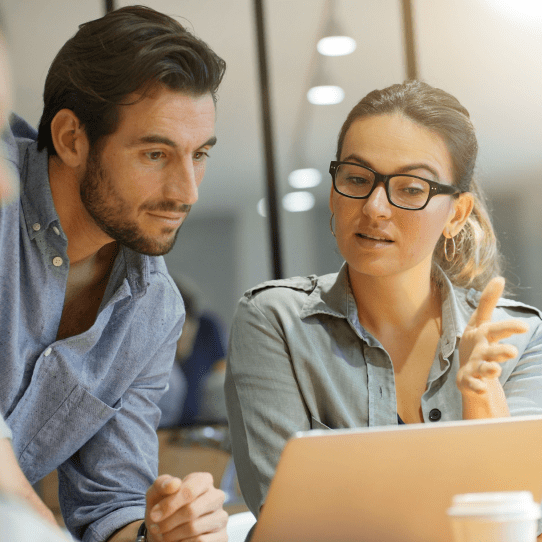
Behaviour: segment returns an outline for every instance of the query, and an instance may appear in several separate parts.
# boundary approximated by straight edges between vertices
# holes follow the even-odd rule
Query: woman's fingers
[[[480,363],[472,362],[459,370],[457,377],[457,383],[458,387],[462,392],[467,391],[479,394],[484,393],[488,388],[488,381],[498,378],[502,371],[501,366],[496,362],[481,361]]]
[[[502,339],[509,337],[514,334],[525,333],[529,330],[529,326],[526,323],[519,320],[508,320],[487,324],[487,328],[486,335],[488,342],[496,342]]]
[[[480,299],[477,309],[474,312],[469,322],[469,326],[476,327],[491,320],[492,314],[504,290],[505,281],[503,277],[495,277],[487,284],[482,293]]]
[[[457,382],[458,388],[463,392],[467,391],[472,392],[479,394],[484,393],[487,389],[487,383],[486,381],[467,374],[466,373],[462,374],[458,373],[458,377]]]
[[[518,352],[517,348],[514,346],[509,344],[493,343],[480,346],[473,351],[473,354],[469,363],[471,363],[476,366],[479,363],[484,361],[502,363],[517,356]]]

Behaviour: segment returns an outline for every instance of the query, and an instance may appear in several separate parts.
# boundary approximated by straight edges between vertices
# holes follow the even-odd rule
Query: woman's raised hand
[[[529,328],[524,322],[514,319],[491,323],[492,314],[503,292],[505,281],[503,277],[495,277],[487,285],[482,293],[477,309],[473,313],[461,338],[459,347],[460,367],[457,376],[457,385],[462,394],[473,394],[480,395],[488,391],[488,381],[496,379],[501,375],[501,368],[499,364],[515,357],[519,353],[513,345],[499,343],[499,341],[514,334],[527,332]]]

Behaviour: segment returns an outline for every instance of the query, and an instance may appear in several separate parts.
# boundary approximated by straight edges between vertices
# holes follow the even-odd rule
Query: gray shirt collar
[[[318,277],[316,285],[304,305],[301,312],[301,319],[316,314],[326,314],[334,317],[347,319],[357,334],[371,346],[378,344],[375,338],[361,326],[358,317],[356,303],[349,283],[346,263],[345,262],[337,274],[331,274]],[[461,332],[467,325],[467,315],[460,307],[454,287],[441,268],[436,266],[436,277],[440,284],[442,299],[442,333],[439,347],[441,358],[445,360],[453,354],[457,341],[461,336]]]

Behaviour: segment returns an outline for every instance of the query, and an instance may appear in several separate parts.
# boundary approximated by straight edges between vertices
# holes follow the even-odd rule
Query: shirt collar
[[[348,290],[349,292],[347,269],[347,265],[345,262],[339,271],[340,272],[316,277],[316,284],[306,301],[301,311],[301,319],[317,314],[325,314],[341,318],[347,318],[348,312]]]
[[[369,340],[369,335],[359,322],[355,300],[348,279],[347,265],[345,262],[338,273],[317,277],[316,285],[304,305],[301,312],[301,319],[317,314],[325,314],[348,320],[364,339]],[[467,313],[461,309],[454,286],[440,267],[436,266],[435,275],[441,289],[442,311],[442,332],[440,344],[442,356],[447,359],[454,351],[456,344],[467,324]]]
[[[25,221],[29,237],[33,239],[52,225],[57,226],[63,239],[67,240],[60,223],[51,192],[48,171],[48,154],[47,150],[37,151],[37,142],[31,142],[27,140],[19,140],[19,153],[22,158],[20,166],[21,177],[24,181],[21,191],[21,199]],[[150,283],[150,275],[156,264],[156,259],[136,252],[122,245],[117,258],[116,264],[124,268],[122,275],[126,276],[133,297],[137,298],[144,295]],[[39,224],[40,228],[36,231],[34,224]]]
[[[120,252],[122,252],[126,265],[126,274],[128,282],[134,298],[142,297],[146,293],[147,289],[150,284],[151,265],[156,259],[149,256],[138,253],[125,246],[121,246]]]
[[[19,140],[20,166],[22,183],[21,192],[21,202],[29,238],[33,239],[48,228],[54,223],[59,229],[61,235],[66,241],[66,236],[62,230],[59,218],[55,208],[50,187],[48,171],[48,155],[47,150],[37,151],[37,142],[31,142],[27,140]]]
[[[457,339],[459,339],[468,323],[467,314],[461,307],[457,295],[456,289],[446,275],[439,266],[435,266],[435,277],[439,282],[441,291],[442,311],[441,353],[444,358],[451,356],[455,348]]]

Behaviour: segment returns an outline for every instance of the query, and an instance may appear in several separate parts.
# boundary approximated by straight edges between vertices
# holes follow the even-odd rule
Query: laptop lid
[[[542,497],[542,415],[500,419],[450,422],[328,431],[316,430],[297,434],[285,446],[251,542],[330,542],[334,541],[395,542],[452,542],[451,528],[446,512],[455,494],[488,491],[529,490],[538,503]]]

